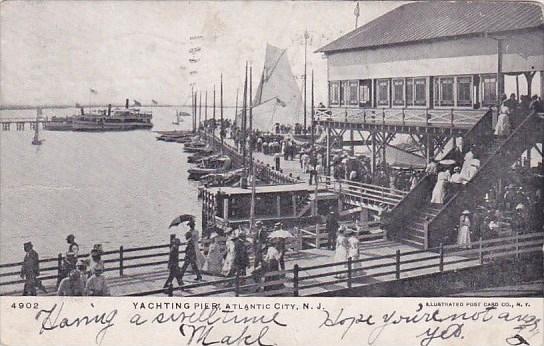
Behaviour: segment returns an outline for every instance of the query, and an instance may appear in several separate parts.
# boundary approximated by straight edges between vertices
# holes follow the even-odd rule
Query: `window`
[[[372,96],[371,87],[372,81],[370,80],[361,80],[359,83],[359,106],[362,107],[370,107],[372,106],[371,101],[371,94]]]
[[[457,77],[457,102],[456,106],[472,106],[472,77]]]
[[[413,94],[414,96],[413,89],[414,79],[412,78],[407,78],[406,81],[406,106],[412,106],[414,105]]]
[[[406,106],[426,106],[427,102],[427,97],[426,78],[406,78]]]
[[[341,106],[344,106],[349,104],[350,95],[349,82],[347,81],[341,81],[341,96],[340,94],[341,102]]]
[[[329,101],[331,105],[338,105],[339,103],[339,82],[330,82],[330,88],[329,93],[330,99]]]
[[[439,80],[439,84],[440,106],[454,106],[454,79],[452,78],[440,78]]]
[[[496,77],[494,76],[482,76],[482,104],[486,106],[494,105],[496,102],[497,97],[496,92]]]
[[[427,102],[427,94],[426,79],[424,78],[417,78],[419,79],[414,79],[415,87],[415,91],[414,104],[420,106],[426,106]]]
[[[358,85],[358,81],[350,81],[349,84],[349,105],[353,105],[357,106],[358,104],[358,91],[357,93]]]
[[[393,105],[402,106],[404,106],[404,80],[402,79],[395,79],[397,80],[393,80]]]
[[[377,83],[377,104],[380,106],[389,106],[389,80],[378,80]]]

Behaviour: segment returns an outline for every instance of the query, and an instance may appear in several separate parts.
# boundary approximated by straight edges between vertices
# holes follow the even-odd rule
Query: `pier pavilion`
[[[385,148],[398,133],[408,134],[418,145],[421,155],[428,159],[446,151],[446,147],[455,144],[455,138],[468,132],[497,101],[497,95],[515,93],[520,98],[520,83],[526,82],[527,95],[544,94],[544,22],[541,6],[535,3],[515,2],[417,2],[403,5],[344,35],[318,50],[326,56],[328,69],[328,111],[317,110],[318,122],[332,135],[344,135],[348,130],[352,144],[356,134],[371,143],[373,155],[373,168],[379,152],[385,153]],[[504,88],[515,83],[515,88]],[[540,90],[534,90],[538,83]]]

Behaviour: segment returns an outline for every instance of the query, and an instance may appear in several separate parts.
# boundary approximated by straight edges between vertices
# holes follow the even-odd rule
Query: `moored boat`
[[[188,169],[189,179],[198,180],[202,177],[209,174],[213,174],[222,173],[226,172],[230,170],[232,166],[232,161],[230,157],[225,155],[221,155],[208,158],[204,159],[195,167]]]
[[[77,131],[121,131],[141,129],[149,129],[153,127],[152,120],[152,112],[143,112],[138,108],[129,108],[129,101],[127,98],[125,108],[119,108],[113,109],[109,104],[107,109],[100,109],[96,111],[87,113],[81,107],[81,114],[74,116],[72,120],[72,130]]]

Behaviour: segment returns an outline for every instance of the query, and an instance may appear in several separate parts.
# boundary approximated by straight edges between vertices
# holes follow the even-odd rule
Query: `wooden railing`
[[[458,270],[462,264],[466,267],[477,267],[498,259],[512,258],[517,260],[523,255],[531,256],[535,253],[541,253],[544,240],[544,233],[532,233],[485,240],[481,239],[473,243],[471,249],[461,249],[454,245],[445,246],[441,244],[437,247],[426,250],[398,251],[392,254],[365,258],[355,260],[350,258],[346,261],[307,266],[294,265],[292,269],[264,274],[266,277],[277,276],[276,280],[267,282],[255,281],[253,275],[237,276],[206,282],[195,283],[175,288],[159,289],[127,294],[131,296],[156,295],[165,294],[172,296],[176,292],[183,291],[183,296],[215,296],[219,295],[242,296],[269,296],[286,295],[299,296],[320,294],[318,292],[341,290],[367,285],[370,279],[379,278],[382,282]]]
[[[268,164],[254,159],[255,170],[260,179],[278,184],[289,184],[300,183],[301,181],[295,177],[285,174],[281,171],[276,171]],[[236,148],[223,141],[223,153],[231,157],[234,163],[241,166],[242,160],[242,155],[238,152]],[[201,130],[200,135],[208,141],[213,147],[221,149],[221,139],[209,133],[203,132]]]
[[[170,243],[165,244],[128,248],[121,246],[118,249],[105,251],[102,253],[101,257],[105,265],[105,272],[117,272],[120,277],[124,276],[130,269],[161,266],[165,267],[168,262]],[[61,273],[64,256],[60,252],[57,257],[49,258],[44,258],[39,260],[40,268],[40,275],[39,277],[41,281],[52,281],[57,279]],[[0,286],[11,286],[21,284],[25,282],[20,277],[22,262],[0,264]],[[84,259],[89,258],[89,253],[79,254],[77,258]],[[184,244],[180,244],[180,254],[184,253]],[[172,242],[174,235],[171,235],[170,238]]]
[[[408,193],[404,191],[392,188],[342,179],[335,179],[328,176],[319,176],[319,182],[324,184],[328,190],[354,198],[365,204],[376,205],[385,208],[392,207],[399,203]]]
[[[357,285],[362,287],[369,278],[379,278],[383,281],[399,280],[403,278],[444,272],[450,270],[457,270],[462,263],[473,268],[501,258],[518,258],[524,254],[541,253],[544,240],[544,233],[534,233],[487,240],[480,240],[473,243],[471,249],[460,249],[455,246],[445,246],[441,244],[436,248],[403,252],[398,250],[393,254],[372,257],[355,260],[350,258],[346,261],[302,267],[295,267],[294,276],[298,278],[297,282],[293,284],[296,295],[304,295],[304,291],[315,289],[307,294],[317,294],[316,289],[332,290],[349,289]],[[338,284],[346,284],[339,288]],[[302,271],[306,275],[301,275]],[[427,255],[423,257],[416,256]]]
[[[300,229],[302,244],[309,248],[323,248],[327,246],[328,240],[328,234],[325,224],[317,224],[304,227],[305,228]],[[382,225],[381,221],[371,221],[360,224],[361,230],[357,233],[357,237],[361,243],[362,242],[371,240],[386,239],[386,232],[382,229]]]
[[[318,122],[329,121],[357,123],[377,125],[381,124],[392,125],[400,125],[404,126],[423,125],[427,127],[433,127],[470,128],[477,122],[485,110],[436,109],[416,108],[348,108],[333,107],[326,109],[317,110],[315,114]]]
[[[451,241],[454,237],[454,226],[457,222],[463,209],[472,209],[474,205],[480,202],[490,186],[500,178],[506,176],[510,172],[509,167],[526,149],[528,144],[539,142],[544,137],[543,122],[539,117],[539,114],[533,112],[527,116],[495,152],[488,156],[486,160],[482,162],[480,169],[477,173],[470,181],[442,206],[440,211],[435,217],[430,220],[428,225],[430,246],[436,245],[437,243]]]
[[[396,239],[402,238],[401,233],[406,222],[406,220],[410,220],[412,213],[430,200],[430,195],[434,186],[434,179],[430,176],[426,175],[415,186],[399,203],[394,206],[392,210],[388,213],[386,227],[389,235]],[[492,137],[493,131],[491,125],[493,112],[490,108],[463,137],[463,146],[469,148],[471,144],[486,142]],[[444,153],[443,158],[449,158],[453,153],[453,146],[448,153]],[[428,228],[425,226],[425,239],[427,244],[429,243]]]

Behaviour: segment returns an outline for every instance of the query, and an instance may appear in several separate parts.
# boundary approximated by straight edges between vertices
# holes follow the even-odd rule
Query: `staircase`
[[[490,120],[491,114],[487,113],[464,138],[465,143],[474,144],[480,148],[476,156],[480,159],[481,165],[480,169],[476,176],[453,196],[449,197],[444,205],[440,206],[430,204],[430,197],[434,186],[432,179],[428,176],[422,179],[414,189],[391,211],[387,225],[388,232],[394,238],[416,247],[424,249],[437,246],[441,243],[452,243],[455,238],[454,230],[463,209],[473,210],[476,203],[480,202],[483,196],[497,179],[507,174],[511,165],[525,150],[529,144],[539,142],[544,135],[542,124],[543,122],[536,113],[529,114],[504,142],[498,142],[493,139]]]

